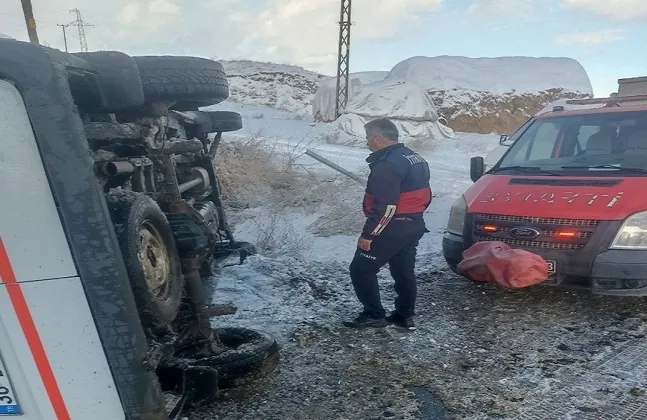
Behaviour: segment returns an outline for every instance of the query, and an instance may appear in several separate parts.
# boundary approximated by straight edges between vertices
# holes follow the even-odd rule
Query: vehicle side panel
[[[126,418],[94,324],[79,277],[72,277],[0,286],[0,348],[5,366],[14,385],[17,399],[25,413],[24,420],[64,420],[53,411],[53,404],[63,404],[70,419],[117,420]],[[60,397],[58,402],[52,402],[52,395],[45,388],[44,382],[51,387],[51,381],[43,380],[36,363],[38,356],[33,356],[32,343],[28,342],[19,318],[9,294],[10,289],[21,289],[51,368]]]
[[[166,418],[164,400],[154,371],[145,370],[143,362],[147,354],[147,341],[141,326],[128,278],[103,195],[95,181],[93,164],[82,124],[70,93],[65,60],[60,59],[62,53],[39,46],[10,40],[0,40],[0,77],[13,81],[22,95],[40,154],[77,270],[90,309],[127,418],[142,420],[158,420]],[[89,64],[87,69],[78,68],[74,71],[93,71]],[[58,304],[66,304],[63,298]]]

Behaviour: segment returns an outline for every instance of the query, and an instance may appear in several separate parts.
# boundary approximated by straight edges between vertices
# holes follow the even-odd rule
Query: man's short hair
[[[373,135],[378,134],[387,140],[398,142],[399,134],[398,130],[395,124],[388,119],[384,118],[380,118],[367,122],[364,127],[367,135],[369,137]]]

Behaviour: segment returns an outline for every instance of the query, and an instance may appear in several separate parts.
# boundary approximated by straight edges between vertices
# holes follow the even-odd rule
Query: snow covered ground
[[[336,172],[303,153],[309,149],[346,169],[366,177],[369,171],[365,160],[370,152],[367,148],[342,146],[326,143],[335,124],[313,123],[296,119],[288,112],[239,104],[221,104],[217,109],[240,112],[244,119],[244,128],[229,137],[233,139],[259,136],[263,138],[268,148],[280,148],[283,152],[299,155],[296,162],[323,179],[344,178]],[[499,136],[462,133],[456,133],[456,138],[439,140],[419,151],[430,163],[432,174],[431,186],[434,195],[432,205],[424,216],[430,233],[423,238],[419,249],[421,256],[432,255],[438,257],[442,237],[452,204],[472,182],[469,176],[469,163],[472,156],[485,156],[499,144]],[[305,232],[306,245],[302,250],[304,256],[310,260],[324,262],[334,260],[346,263],[353,257],[357,236],[316,237]],[[342,198],[356,207],[357,212],[361,212],[362,186],[350,184],[352,188]],[[255,239],[254,224],[251,222],[237,226],[235,234],[242,240],[251,241]],[[291,216],[291,221],[298,230],[306,227],[320,215],[311,213]],[[256,118],[257,114],[263,114],[263,118]],[[439,260],[433,264],[442,264]]]
[[[268,333],[280,342],[282,361],[276,373],[247,387],[226,391],[218,404],[191,413],[190,420],[291,419],[551,419],[604,419],[646,418],[647,400],[647,309],[642,299],[597,297],[543,287],[514,291],[474,284],[450,273],[441,255],[441,238],[452,202],[471,184],[468,172],[470,156],[488,154],[498,143],[498,136],[457,133],[456,139],[437,142],[421,152],[431,163],[434,199],[425,217],[430,232],[421,241],[418,258],[419,290],[416,333],[403,332],[391,326],[381,331],[356,332],[340,326],[359,309],[350,284],[347,267],[352,256],[362,219],[360,212],[362,187],[302,154],[307,147],[351,171],[366,177],[366,149],[345,147],[326,143],[330,138],[330,125],[299,120],[291,113],[227,102],[215,108],[239,111],[244,116],[244,129],[228,137],[230,142],[251,137],[261,138],[268,150],[296,157],[295,164],[311,176],[312,191],[330,194],[314,204],[281,209],[269,204],[232,212],[237,239],[255,241],[268,234],[286,243],[273,252],[251,258],[243,264],[221,268],[211,283],[217,283],[214,302],[234,302],[239,309],[236,315],[216,319],[215,324],[248,326]],[[385,308],[391,307],[394,296],[388,270],[383,270],[380,279]],[[342,234],[321,236],[313,226],[324,216],[327,223],[343,225]],[[286,193],[308,195],[307,188]]]

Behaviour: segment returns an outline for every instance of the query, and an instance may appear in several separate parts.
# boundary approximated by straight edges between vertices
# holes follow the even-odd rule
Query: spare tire
[[[163,212],[151,198],[143,194],[122,190],[116,190],[108,194],[106,199],[138,309],[144,327],[153,329],[166,327],[176,318],[180,308],[184,284],[181,263],[171,228]]]
[[[238,113],[230,111],[207,111],[210,117],[211,121],[211,132],[229,132],[236,131],[242,129],[243,125],[241,115]]]
[[[133,58],[138,67],[145,97],[147,103],[166,101],[172,101],[176,103],[170,108],[181,111],[195,110],[199,107],[217,104],[229,98],[229,86],[225,72],[221,63],[203,58],[179,56],[137,56]]]

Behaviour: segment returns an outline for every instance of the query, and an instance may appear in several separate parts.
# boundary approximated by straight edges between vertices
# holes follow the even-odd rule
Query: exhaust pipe
[[[97,170],[102,174],[111,177],[115,176],[120,175],[130,174],[134,172],[135,168],[133,164],[127,161],[116,161],[114,162],[106,162],[97,164]]]

